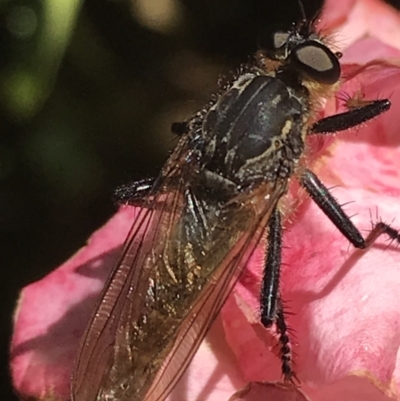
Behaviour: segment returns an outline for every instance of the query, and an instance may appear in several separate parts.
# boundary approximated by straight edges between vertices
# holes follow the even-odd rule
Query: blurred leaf
[[[1,76],[1,86],[3,105],[12,118],[25,120],[30,118],[36,114],[52,91],[59,67],[73,32],[81,4],[81,0],[43,0],[40,5],[30,2],[21,5],[15,1],[9,2],[5,17],[6,21],[7,34],[9,35],[11,51],[5,65],[5,70]]]

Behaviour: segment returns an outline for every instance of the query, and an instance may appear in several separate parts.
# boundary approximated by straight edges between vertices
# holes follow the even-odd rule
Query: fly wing
[[[119,262],[108,280],[100,301],[82,340],[72,380],[72,400],[77,401],[157,401],[164,400],[186,368],[221,308],[264,230],[271,212],[284,192],[284,184],[275,183],[274,189],[267,183],[254,192],[228,202],[222,206],[205,195],[201,189],[187,183],[170,173],[161,183],[159,191],[153,196],[151,208],[143,208],[134,223],[125,245]]]
[[[146,309],[145,304],[151,280],[152,261],[154,256],[154,243],[163,242],[168,227],[178,218],[181,195],[175,177],[179,175],[179,168],[173,167],[179,165],[179,159],[184,157],[187,150],[186,140],[182,138],[170,158],[172,167],[163,169],[162,177],[156,183],[158,190],[153,189],[143,203],[146,207],[141,209],[134,222],[125,242],[120,258],[109,277],[81,340],[72,376],[71,387],[71,401],[125,400],[113,395],[125,387],[124,381],[129,380],[129,372],[137,365],[142,365],[141,361],[132,354],[130,340],[131,327],[143,317],[141,311]],[[142,384],[136,383],[139,389]],[[138,377],[142,374],[138,370]]]
[[[152,384],[143,401],[160,401],[165,400],[190,363],[210,327],[217,316],[246,265],[248,260],[264,233],[269,218],[280,196],[280,191],[276,191],[263,205],[259,204],[262,208],[250,225],[249,231],[238,238],[234,247],[226,250],[225,258],[210,277],[208,282],[198,296],[187,315],[184,319],[175,337],[172,348],[162,364]],[[220,253],[220,249],[232,242],[231,230],[226,230],[219,234],[219,240],[209,250],[207,259],[214,259],[214,255]],[[236,214],[235,219],[238,223],[243,216]],[[230,228],[234,224],[234,220],[230,220]],[[213,261],[209,260],[208,264],[213,265]]]
[[[131,230],[120,259],[106,284],[100,301],[82,338],[74,372],[72,380],[72,399],[76,401],[94,401],[98,400],[102,388],[109,379],[112,372],[114,361],[123,350],[123,340],[120,345],[116,340],[118,335],[121,331],[121,320],[138,319],[139,308],[142,303],[150,271],[140,267],[145,265],[144,260],[151,250],[151,245],[157,232],[156,227],[162,210],[155,211],[150,209],[143,208],[139,213]],[[132,291],[136,291],[137,301],[132,298]],[[129,356],[125,355],[126,365],[130,363]]]

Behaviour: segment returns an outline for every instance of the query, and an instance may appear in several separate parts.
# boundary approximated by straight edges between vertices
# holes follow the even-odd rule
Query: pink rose
[[[373,400],[400,399],[400,372],[397,362],[400,340],[400,251],[382,238],[367,252],[355,250],[312,201],[306,199],[285,224],[282,282],[282,294],[294,344],[296,371],[303,384],[301,390],[313,401],[347,399],[364,401]],[[350,95],[360,93],[367,99],[390,98],[392,107],[390,111],[365,125],[336,136],[334,140],[313,139],[312,148],[319,148],[318,157],[311,158],[311,168],[332,191],[358,228],[365,234],[371,227],[370,221],[380,219],[400,228],[400,116],[400,15],[379,0],[330,0],[321,26],[329,30],[336,29],[335,39],[344,56],[342,60],[344,82],[340,92]],[[41,280],[23,289],[16,309],[14,333],[11,346],[11,370],[15,389],[23,398],[68,400],[71,371],[79,340],[101,289],[137,212],[136,208],[122,207],[116,215],[92,236],[87,245],[68,261]],[[258,319],[258,301],[261,272],[261,252],[257,251],[188,369],[170,396],[171,401],[207,400],[226,401],[249,382],[280,380],[280,366],[274,334],[261,326]],[[283,388],[279,385],[256,383],[249,390],[236,395],[231,399],[246,401],[276,399],[284,401],[306,399],[300,392]],[[343,101],[333,99],[327,103],[324,113],[331,114],[343,110]]]

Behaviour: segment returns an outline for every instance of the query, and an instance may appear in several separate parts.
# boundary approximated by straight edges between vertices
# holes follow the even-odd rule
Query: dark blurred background
[[[110,198],[114,188],[122,183],[156,175],[176,141],[169,131],[171,123],[185,118],[202,106],[216,88],[218,77],[231,71],[256,50],[257,37],[264,28],[276,24],[287,24],[300,18],[299,0],[95,0],[8,0],[0,3],[0,233],[1,237],[0,260],[1,305],[0,340],[1,345],[0,398],[4,401],[16,399],[12,392],[7,370],[8,349],[13,311],[19,290],[27,284],[42,277],[81,247],[92,232],[102,225],[116,211]],[[322,0],[303,0],[306,15],[312,16],[321,5]]]

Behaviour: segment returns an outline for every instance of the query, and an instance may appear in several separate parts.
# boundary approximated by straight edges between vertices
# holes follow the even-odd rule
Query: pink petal
[[[225,338],[221,320],[217,319],[207,335],[187,370],[178,383],[168,398],[169,401],[190,400],[217,400],[226,401],[239,388],[243,387],[246,382],[240,373],[237,361],[234,354],[227,343]]]
[[[14,388],[24,397],[35,399],[47,399],[50,395],[63,400],[69,399],[70,378],[79,340],[106,279],[116,261],[120,247],[126,236],[136,213],[134,208],[125,208],[118,213],[102,228],[92,235],[87,245],[79,251],[70,259],[43,279],[24,288],[20,297],[14,319],[14,332],[11,345],[11,368]]]
[[[257,401],[261,400],[266,401],[305,401],[309,400],[298,388],[292,387],[288,387],[280,383],[253,382],[248,384],[245,388],[239,391],[230,398],[229,401]]]
[[[387,4],[380,0],[327,0],[325,6],[324,19],[321,25],[322,28],[334,33],[334,39],[340,49],[348,48],[351,45],[366,37],[372,37],[389,46],[400,49],[400,14]]]

